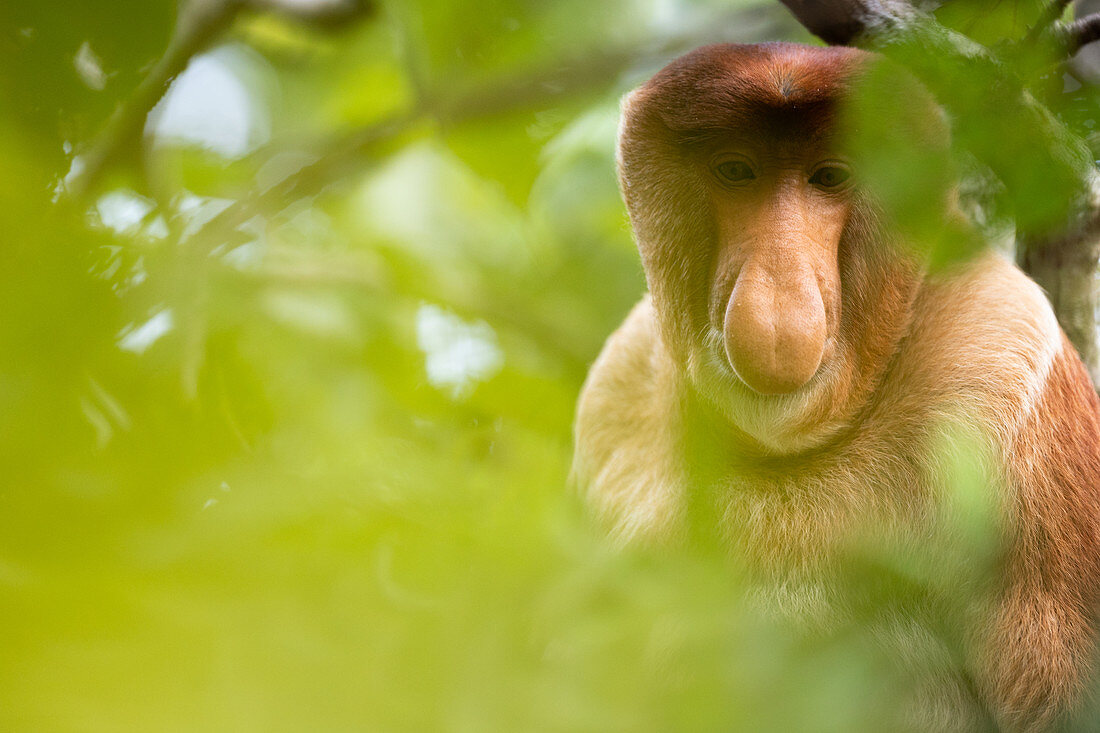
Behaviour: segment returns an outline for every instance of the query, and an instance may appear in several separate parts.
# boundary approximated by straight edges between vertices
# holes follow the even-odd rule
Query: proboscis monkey
[[[956,213],[946,123],[925,91],[902,72],[880,75],[877,57],[855,49],[768,44],[706,46],[673,62],[624,100],[618,152],[620,183],[643,262],[649,293],[608,341],[584,385],[576,425],[575,480],[618,538],[640,541],[678,541],[703,527],[765,580],[830,600],[829,576],[853,540],[868,533],[891,537],[919,555],[951,534],[951,497],[961,461],[975,470],[980,501],[990,508],[997,548],[986,586],[957,619],[966,653],[957,685],[932,686],[918,730],[973,730],[991,723],[1010,731],[1046,730],[1073,707],[1089,677],[1100,583],[1100,404],[1084,368],[1040,289],[1008,260],[988,250],[939,267],[930,264],[936,244],[978,237]],[[882,155],[910,151],[892,178],[882,173]],[[859,92],[867,82],[886,95]]]

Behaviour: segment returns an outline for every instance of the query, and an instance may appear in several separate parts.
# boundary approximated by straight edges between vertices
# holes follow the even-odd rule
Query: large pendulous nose
[[[739,273],[725,313],[724,336],[727,358],[740,379],[757,392],[764,394],[785,394],[800,388],[816,373],[822,361],[827,336],[826,315],[820,287],[811,267],[805,265],[792,268],[769,268],[749,261]]]

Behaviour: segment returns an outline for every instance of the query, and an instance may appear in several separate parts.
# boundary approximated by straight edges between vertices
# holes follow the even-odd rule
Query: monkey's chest
[[[716,475],[697,476],[697,490],[688,514],[697,531],[715,533],[721,542],[753,568],[781,573],[817,573],[871,546],[910,542],[929,533],[927,501],[920,490],[920,479],[910,461],[894,461],[893,471],[855,470],[852,462],[841,457],[820,466],[793,466],[788,470],[773,467],[763,471],[727,470]]]

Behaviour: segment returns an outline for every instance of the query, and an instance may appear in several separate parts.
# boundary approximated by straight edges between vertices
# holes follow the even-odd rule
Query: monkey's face
[[[675,310],[692,314],[692,333],[683,341],[686,370],[703,392],[761,445],[783,453],[808,447],[844,427],[827,409],[845,401],[853,381],[859,335],[853,332],[854,323],[841,321],[846,296],[850,307],[861,307],[868,293],[851,291],[842,280],[842,258],[860,257],[850,223],[858,203],[857,170],[828,139],[761,131],[752,137],[723,136],[691,151],[685,162],[704,193],[702,209],[710,220],[709,238],[695,277],[703,277],[699,295],[706,295],[701,313],[697,295],[680,298]],[[843,271],[853,276],[868,264],[844,262]]]
[[[700,166],[715,227],[707,315],[708,331],[721,334],[722,350],[733,373],[746,386],[760,395],[786,395],[802,389],[835,354],[840,309],[839,244],[851,210],[852,171],[849,164],[833,150],[810,143],[759,136],[755,139],[723,140],[702,150],[695,165]]]
[[[840,110],[869,55],[856,50],[772,44],[761,46],[708,46],[674,62],[626,100],[619,149],[620,182],[635,231],[664,342],[698,391],[765,449],[783,453],[807,449],[842,431],[881,374],[907,323],[909,303],[919,283],[918,266],[901,254],[861,181],[859,163],[849,158]]]

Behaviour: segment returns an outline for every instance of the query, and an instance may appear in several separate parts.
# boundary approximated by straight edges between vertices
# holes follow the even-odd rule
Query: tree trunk
[[[1097,264],[1100,259],[1100,238],[1094,231],[1086,236],[1041,240],[1020,236],[1017,241],[1018,261],[1022,268],[1046,291],[1063,329],[1077,349],[1089,372],[1094,385],[1100,385],[1100,345],[1098,339],[1100,328],[1097,318],[1098,269]]]

